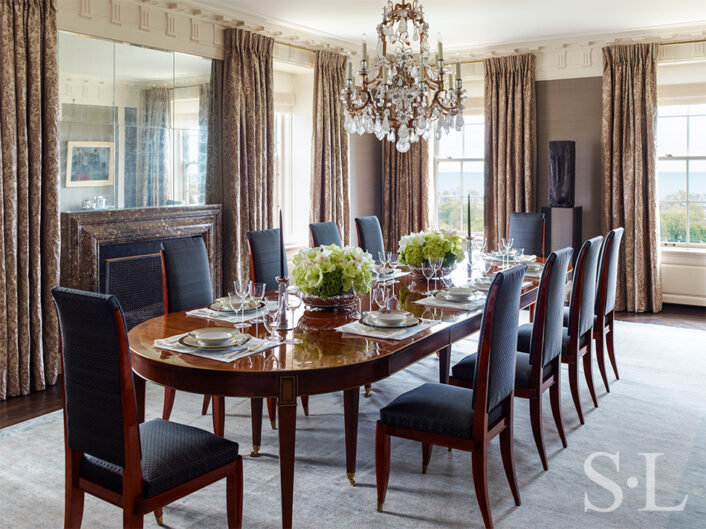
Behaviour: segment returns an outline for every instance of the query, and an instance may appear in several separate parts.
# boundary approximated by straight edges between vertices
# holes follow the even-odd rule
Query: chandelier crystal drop
[[[352,62],[348,61],[346,86],[341,93],[344,109],[346,130],[352,134],[374,133],[378,139],[393,142],[399,152],[407,152],[411,146],[421,138],[427,139],[437,121],[436,136],[440,137],[442,130],[447,133],[453,128],[460,131],[463,126],[463,112],[466,93],[462,86],[460,62],[456,64],[456,80],[450,71],[444,67],[443,48],[440,37],[434,65],[430,60],[429,25],[424,21],[422,5],[416,0],[410,3],[405,0],[395,4],[389,0],[383,10],[383,20],[377,27],[378,40],[375,60],[372,70],[368,70],[367,44],[363,42],[359,74],[361,83],[356,86],[352,73]],[[415,42],[419,50],[412,49]]]

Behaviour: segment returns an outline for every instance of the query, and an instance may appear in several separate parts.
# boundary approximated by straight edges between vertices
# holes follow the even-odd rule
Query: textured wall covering
[[[56,13],[54,0],[0,0],[0,173],[2,241],[0,245],[0,394],[0,400],[42,389],[56,382],[60,367],[58,348],[58,328],[50,291],[59,281],[59,210],[58,206],[59,172],[57,45]]]
[[[431,190],[428,166],[428,144],[424,139],[412,144],[410,150],[405,153],[398,152],[393,143],[383,140],[383,183],[382,226],[386,249],[397,251],[398,243],[402,236],[428,228],[430,221],[429,214]]]
[[[317,51],[315,60],[312,159],[311,202],[311,223],[333,221],[338,225],[344,244],[350,244],[350,198],[348,164],[348,135],[344,128],[344,117],[340,93],[344,86],[346,57],[333,52]]]
[[[226,29],[225,34],[225,53],[222,82],[221,160],[222,170],[219,201],[223,203],[223,261],[225,286],[232,285],[235,279],[248,279],[249,253],[246,236],[247,231],[273,228],[276,147],[275,140],[273,70],[272,55],[274,39],[239,29]]]
[[[660,311],[662,306],[662,288],[659,261],[658,208],[656,182],[656,145],[657,87],[656,66],[657,44],[637,44],[633,45],[619,45],[603,48],[602,119],[602,153],[603,199],[602,227],[604,232],[623,226],[625,233],[619,268],[615,310],[626,310],[631,312]]]
[[[488,242],[487,248],[495,249],[499,239],[506,236],[511,212],[533,212],[536,207],[536,106],[535,81],[536,59],[532,54],[523,55],[488,59],[484,61],[485,71],[484,111],[485,115],[485,198],[484,210],[485,232]]]

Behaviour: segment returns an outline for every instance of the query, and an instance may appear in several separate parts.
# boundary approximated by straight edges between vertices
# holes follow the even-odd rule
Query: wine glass
[[[446,289],[450,288],[453,284],[453,279],[451,274],[448,274],[441,277],[441,281],[445,289]]]
[[[387,256],[387,253],[383,251],[379,251],[378,254],[378,259],[380,263],[382,265],[382,269],[383,273],[386,269],[388,264]]]
[[[400,263],[398,254],[394,252],[387,252],[387,262],[392,270],[392,283],[398,283],[400,282],[394,279],[397,269]]]
[[[295,311],[300,307],[302,303],[301,297],[301,292],[297,289],[290,294],[288,298],[288,307],[290,308],[292,317],[292,325],[294,325],[295,317]],[[297,338],[293,336],[293,337],[286,340],[286,344],[297,345],[302,343],[301,339]]]
[[[501,238],[500,244],[500,248],[502,248],[501,252],[504,258],[503,263],[503,268],[509,267],[509,253],[512,248],[514,240],[513,238]],[[507,259],[507,263],[505,262]]]
[[[263,299],[265,294],[266,288],[266,283],[252,282],[250,284],[250,298],[255,301],[258,306]],[[253,322],[262,322],[262,317],[258,316]]]
[[[241,321],[235,324],[235,328],[241,329],[248,328],[251,324],[244,321],[245,300],[249,296],[250,292],[250,283],[246,281],[237,281],[237,280],[233,282],[234,286],[234,292],[238,299],[239,303]],[[235,308],[231,303],[231,307],[235,310]]]
[[[422,272],[427,282],[427,289],[424,294],[428,296],[432,294],[430,290],[430,286],[429,282],[431,278],[435,272],[434,267],[430,260],[425,260],[427,261],[422,262]]]
[[[281,337],[277,332],[277,328],[279,325],[279,304],[277,295],[268,295],[265,299],[265,305],[264,310],[265,312],[264,325],[269,334],[268,339],[277,342],[281,341]]]
[[[433,276],[435,280],[438,280],[440,276],[439,272],[440,272],[443,266],[444,259],[443,257],[441,258],[435,258],[431,259],[431,263],[434,269],[434,276]]]
[[[375,292],[374,299],[379,311],[384,311],[387,307],[389,293],[385,285],[379,285]]]

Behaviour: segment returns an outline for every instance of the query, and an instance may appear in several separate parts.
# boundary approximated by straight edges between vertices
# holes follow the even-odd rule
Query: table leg
[[[135,393],[136,398],[137,414],[137,419],[138,423],[143,423],[145,419],[145,396],[146,386],[145,379],[134,373],[133,374],[133,382]]]
[[[223,437],[224,435],[225,411],[225,398],[222,396],[218,396],[214,395],[212,398],[212,409],[214,434]]]
[[[358,423],[359,401],[360,387],[353,388],[344,390],[344,405],[345,427],[346,461],[347,476],[352,486],[355,486],[354,474],[355,476]]]
[[[284,529],[292,529],[293,495],[294,467],[297,405],[296,407],[296,399],[293,404],[284,405],[278,404],[279,420],[278,430],[279,434],[279,445],[281,492],[282,524]]]
[[[261,444],[261,432],[263,408],[263,398],[251,398],[251,414],[252,436],[252,450],[250,454],[251,457],[258,457]]]
[[[451,351],[451,345],[445,347],[439,351],[439,377],[440,383],[446,384],[449,380],[450,357]]]

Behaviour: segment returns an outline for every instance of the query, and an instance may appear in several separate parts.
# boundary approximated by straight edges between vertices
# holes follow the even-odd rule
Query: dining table
[[[399,308],[410,312],[427,323],[420,332],[402,339],[381,338],[346,332],[339,327],[359,320],[360,312],[374,308],[368,295],[359,296],[359,305],[345,310],[313,310],[303,306],[288,312],[293,329],[278,334],[289,343],[281,343],[267,350],[228,362],[162,349],[155,345],[155,341],[206,327],[230,325],[177,312],[153,318],[134,327],[128,334],[137,396],[139,420],[144,420],[145,381],[197,394],[251,398],[253,447],[260,448],[263,399],[277,399],[282,527],[292,528],[295,445],[298,397],[343,391],[346,465],[347,478],[354,484],[360,388],[382,380],[434,353],[438,354],[438,381],[448,383],[452,344],[480,330],[483,313],[483,304],[473,310],[429,307],[416,302],[426,297],[427,281],[414,273],[409,273],[390,285]],[[526,276],[521,295],[521,309],[535,303],[539,276]],[[244,331],[263,339],[267,334],[262,324],[254,325]],[[444,288],[438,280],[431,280],[431,287]],[[465,267],[457,267],[457,273],[465,278]]]

